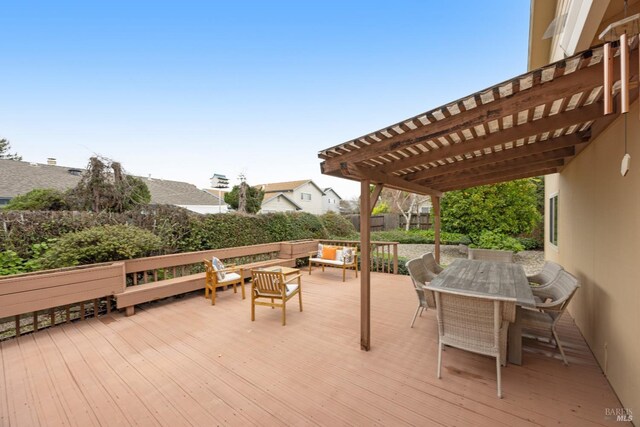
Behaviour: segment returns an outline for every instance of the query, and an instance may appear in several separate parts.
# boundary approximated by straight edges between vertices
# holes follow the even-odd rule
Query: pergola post
[[[361,181],[360,214],[360,237],[361,289],[361,349],[367,351],[370,349],[370,216],[371,212],[370,181],[365,179]]]
[[[434,221],[434,235],[435,245],[434,256],[437,263],[440,263],[440,233],[441,229],[440,212],[440,197],[436,196],[431,196],[432,203],[433,207]]]

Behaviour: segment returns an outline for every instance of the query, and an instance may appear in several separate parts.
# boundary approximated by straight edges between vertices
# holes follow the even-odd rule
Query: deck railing
[[[398,274],[398,242],[391,242],[376,241],[371,242],[370,251],[370,261],[371,271]],[[320,243],[332,245],[343,245],[359,246],[361,241],[351,240],[344,241],[342,240],[320,240]]]
[[[354,246],[359,245],[359,241],[317,240],[300,240],[167,255],[135,259],[0,277],[0,340],[61,324],[109,313],[116,308],[115,298],[124,295],[131,290],[159,287],[181,282],[180,278],[184,278],[184,283],[189,282],[189,286],[176,286],[173,292],[151,292],[149,297],[134,299],[136,304],[205,287],[202,260],[216,256],[227,263],[232,262],[249,266],[258,264],[279,262],[295,264],[296,259],[304,258],[321,243],[338,245],[343,244]],[[398,274],[397,242],[371,242],[371,271]],[[248,268],[244,273],[246,278],[251,273]]]

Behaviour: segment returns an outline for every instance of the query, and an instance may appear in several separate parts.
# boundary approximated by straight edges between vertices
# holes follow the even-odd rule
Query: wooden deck
[[[522,367],[511,365],[503,370],[503,400],[496,399],[494,360],[448,347],[443,356],[443,379],[435,378],[437,333],[434,311],[425,312],[412,330],[409,326],[417,301],[408,277],[372,273],[372,351],[364,352],[359,349],[359,283],[350,271],[346,284],[341,282],[341,270],[328,268],[324,274],[317,268],[311,276],[303,276],[304,312],[300,313],[294,300],[287,312],[287,327],[280,326],[280,311],[257,306],[255,323],[250,321],[250,301],[231,291],[219,292],[215,307],[201,296],[193,294],[142,306],[132,318],[117,314],[45,330],[0,343],[0,425],[21,426],[54,425],[165,425],[169,426],[242,425],[500,425],[515,426],[564,424],[585,426],[606,424],[605,409],[621,407],[571,319],[566,315],[560,332],[571,365],[567,367],[541,343],[525,342]]]

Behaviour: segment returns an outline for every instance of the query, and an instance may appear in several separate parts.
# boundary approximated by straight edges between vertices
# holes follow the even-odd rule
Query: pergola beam
[[[520,146],[471,158],[464,158],[463,160],[431,168],[410,174],[402,175],[403,179],[419,182],[433,177],[477,167],[496,163],[509,160],[522,158],[548,152],[569,148],[586,141],[576,134],[572,134]]]
[[[438,182],[433,183],[441,188],[459,185],[476,186],[475,182],[482,182],[488,179],[498,178],[502,176],[507,176],[518,175],[533,170],[538,170],[564,166],[564,158],[557,159],[545,160],[524,165],[515,165],[505,164],[492,170],[486,169],[475,174],[471,175],[447,177],[447,176],[441,178]]]
[[[465,183],[443,187],[442,190],[446,192],[468,188],[473,186],[486,185],[521,179],[557,173],[560,169],[559,167],[536,170],[532,170],[519,174],[502,176],[498,178],[488,178],[485,180],[481,180],[471,183],[473,184]]]
[[[602,104],[598,102],[566,112],[528,122],[506,129],[438,149],[434,149],[424,153],[399,160],[380,167],[381,171],[387,173],[421,165],[451,157],[507,143],[540,135],[546,132],[553,132],[559,129],[564,129],[573,125],[585,123],[596,119],[602,116]]]
[[[372,212],[374,208],[377,203],[382,191],[384,187],[382,184],[376,184],[373,192],[371,196],[370,203],[371,210]]]
[[[343,175],[349,177],[356,177],[361,180],[365,179],[375,183],[384,185],[386,187],[424,195],[437,196],[441,196],[442,192],[438,190],[399,178],[393,175],[389,175],[379,172],[372,168],[366,168],[358,166],[344,164],[341,169]]]
[[[458,181],[466,179],[471,179],[484,174],[491,173],[525,167],[530,167],[540,163],[552,161],[567,158],[573,156],[575,152],[575,147],[567,147],[562,149],[547,152],[542,154],[500,162],[496,162],[491,164],[459,171],[452,173],[440,175],[432,178],[425,184],[437,188],[441,186],[443,182]]]

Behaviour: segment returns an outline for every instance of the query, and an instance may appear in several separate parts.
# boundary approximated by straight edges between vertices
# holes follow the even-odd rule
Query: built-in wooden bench
[[[122,293],[115,295],[118,310],[124,308],[127,316],[133,315],[135,305],[202,289],[205,287],[205,272],[170,278],[154,282],[129,286]],[[238,265],[242,270],[242,274],[245,279],[251,277],[251,269],[275,266],[281,266],[294,267],[296,259],[275,258],[275,259],[259,261]],[[201,259],[208,258],[201,254]]]

